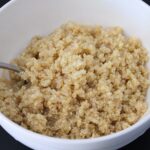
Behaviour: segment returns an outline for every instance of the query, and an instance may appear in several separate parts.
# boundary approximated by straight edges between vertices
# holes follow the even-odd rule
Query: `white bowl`
[[[128,35],[132,35],[140,38],[144,45],[150,53],[150,7],[140,0],[123,0],[125,1],[117,0],[13,0],[0,9],[0,61],[8,62],[16,56],[27,44],[33,36],[38,35],[43,35],[48,34],[60,25],[70,20],[71,21],[87,24],[99,24],[105,26],[119,26],[123,27]],[[146,99],[148,103],[149,107],[148,112],[134,125],[124,130],[117,133],[102,137],[91,139],[76,140],[72,140],[62,139],[44,136],[25,129],[19,126],[8,119],[4,115],[0,114],[0,125],[11,135],[17,140],[29,147],[38,150],[111,150],[119,148],[129,143],[144,133],[150,126],[150,93],[149,91]],[[148,65],[149,69],[150,67],[149,63]]]

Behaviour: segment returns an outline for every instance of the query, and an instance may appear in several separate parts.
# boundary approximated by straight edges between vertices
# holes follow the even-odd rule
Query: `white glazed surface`
[[[93,25],[98,24],[105,26],[119,26],[123,27],[126,32],[126,34],[135,36],[140,38],[146,48],[150,51],[150,7],[139,0],[126,0],[122,1],[118,0],[62,0],[17,0],[13,0],[0,9],[0,61],[8,62],[16,56],[28,43],[33,36],[38,35],[45,35],[51,32],[60,25],[69,21],[79,22],[80,23]],[[37,134],[23,128],[14,123],[8,119],[0,113],[0,125],[11,135],[17,140],[29,147],[38,150],[111,150],[116,149],[125,145],[129,143],[144,133],[150,126],[150,109],[149,110],[143,118],[137,123],[131,127],[120,132],[110,135],[98,138],[93,139],[79,140],[68,140],[49,137]],[[148,90],[147,101],[150,107],[150,93]],[[148,64],[149,69],[150,68],[150,64]]]

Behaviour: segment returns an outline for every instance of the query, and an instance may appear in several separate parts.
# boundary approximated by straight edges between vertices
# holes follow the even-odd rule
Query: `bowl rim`
[[[12,126],[21,130],[27,134],[28,134],[35,137],[38,136],[38,137],[43,139],[47,141],[53,141],[65,144],[76,144],[81,143],[79,144],[93,143],[100,142],[104,141],[109,140],[120,137],[132,131],[136,130],[140,127],[145,124],[150,124],[150,114],[143,117],[137,122],[131,126],[123,130],[119,131],[118,132],[103,136],[94,138],[82,139],[68,139],[56,137],[53,137],[45,135],[40,134],[25,128],[19,125],[11,120],[3,114],[0,112],[0,125],[3,129],[4,128],[1,124],[2,124],[1,122],[4,121]],[[19,0],[12,0],[8,2],[5,5],[0,8],[0,13],[4,11],[6,9],[13,4]],[[141,4],[142,5],[147,9],[149,9],[149,13],[150,11],[150,6],[143,1],[142,0],[138,0]]]
[[[132,132],[136,130],[145,124],[146,124],[150,123],[150,115],[147,115],[143,117],[137,122],[131,126],[123,130],[119,131],[118,132],[107,135],[94,138],[80,139],[68,139],[56,137],[53,137],[49,136],[34,132],[34,131],[27,129],[19,125],[11,120],[3,114],[0,111],[0,122],[5,121],[5,123],[6,123],[12,126],[13,129],[13,127],[15,128],[19,128],[17,129],[24,131],[22,132],[26,132],[26,134],[36,137],[43,139],[47,141],[53,141],[57,142],[56,141],[60,143],[71,144],[76,144],[81,143],[79,144],[94,143],[98,142],[102,141],[101,142],[117,138],[122,136],[130,132]],[[1,124],[3,123],[0,123],[0,127],[1,125],[3,129],[4,128]],[[146,130],[149,128],[144,129]]]

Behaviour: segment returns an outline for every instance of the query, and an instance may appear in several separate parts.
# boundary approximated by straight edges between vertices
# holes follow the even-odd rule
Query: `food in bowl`
[[[0,111],[10,118],[11,120],[28,129],[48,136],[75,139],[90,138],[102,136],[117,132],[126,128],[136,123],[143,115],[147,109],[147,105],[145,99],[149,84],[148,77],[149,73],[146,64],[148,60],[148,55],[146,50],[138,39],[126,36],[120,27],[114,27],[106,28],[99,26],[88,26],[72,23],[68,23],[63,25],[51,34],[43,37],[34,37],[29,46],[12,62],[25,69],[20,74],[12,73],[10,75],[10,79],[1,78],[0,83]]]

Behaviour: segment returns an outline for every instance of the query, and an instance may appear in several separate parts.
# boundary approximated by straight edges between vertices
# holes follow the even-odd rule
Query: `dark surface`
[[[24,146],[18,142],[16,141],[10,136],[0,127],[0,150],[30,150],[30,149]],[[119,150],[135,150],[133,149],[138,150],[150,150],[150,128],[146,133],[130,144],[126,146]],[[5,3],[9,1],[10,0],[0,0],[0,7],[4,5]],[[146,2],[150,5],[150,0],[143,0]]]

